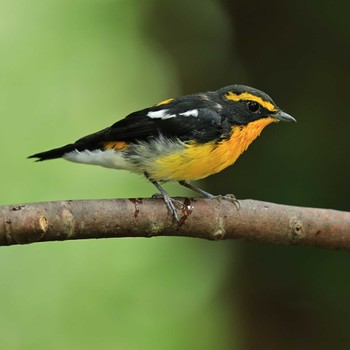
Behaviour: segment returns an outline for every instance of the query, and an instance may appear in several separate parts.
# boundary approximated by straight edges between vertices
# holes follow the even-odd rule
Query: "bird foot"
[[[225,195],[214,195],[211,197],[212,199],[225,200],[232,202],[235,206],[237,210],[240,210],[241,206],[240,202],[236,198],[233,194],[227,194]]]

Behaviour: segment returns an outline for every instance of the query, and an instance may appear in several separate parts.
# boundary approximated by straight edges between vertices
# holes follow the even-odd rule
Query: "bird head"
[[[269,95],[259,90],[243,85],[232,85],[223,88],[217,91],[218,95],[217,98],[221,100],[221,104],[223,107],[222,114],[233,122],[242,125],[246,125],[254,121],[265,118],[270,118],[275,122],[284,121],[291,122],[289,121],[297,122],[294,118],[280,109],[275,103]]]

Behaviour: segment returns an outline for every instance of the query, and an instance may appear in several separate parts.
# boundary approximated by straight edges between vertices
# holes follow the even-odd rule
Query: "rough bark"
[[[229,200],[179,199],[183,205],[179,205],[180,222],[173,221],[162,199],[128,199],[77,201],[61,201],[4,206],[0,206],[0,245],[24,244],[37,242],[97,238],[126,237],[182,236],[212,240],[227,239],[241,239],[287,245],[303,245],[336,249],[350,249],[350,213],[332,210],[289,206],[252,200],[241,200],[239,210]]]

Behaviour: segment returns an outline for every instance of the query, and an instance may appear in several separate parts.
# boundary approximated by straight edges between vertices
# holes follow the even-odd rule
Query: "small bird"
[[[231,85],[218,90],[167,99],[153,106],[131,113],[111,126],[82,138],[73,143],[57,148],[29,156],[39,161],[60,158],[79,163],[91,164],[116,169],[123,169],[142,174],[158,189],[173,217],[179,221],[173,200],[159,183],[174,181],[208,198],[221,198],[238,203],[233,195],[215,196],[189,183],[188,181],[202,179],[221,171],[234,163],[237,159],[260,134],[263,129],[272,122],[285,121],[296,121],[293,117],[279,109],[270,97],[262,91],[243,85]]]

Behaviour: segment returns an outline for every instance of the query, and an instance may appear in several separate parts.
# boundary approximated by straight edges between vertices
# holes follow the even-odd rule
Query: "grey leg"
[[[161,186],[158,182],[149,178],[147,174],[145,174],[146,178],[158,189],[165,203],[172,215],[175,219],[176,221],[180,221],[179,220],[175,207],[173,203],[173,200],[168,194]]]
[[[221,195],[213,195],[191,184],[186,181],[179,181],[179,184],[192,190],[200,194],[209,199],[222,199],[230,201],[235,205],[238,210],[240,209],[240,204],[239,202],[233,194]]]

